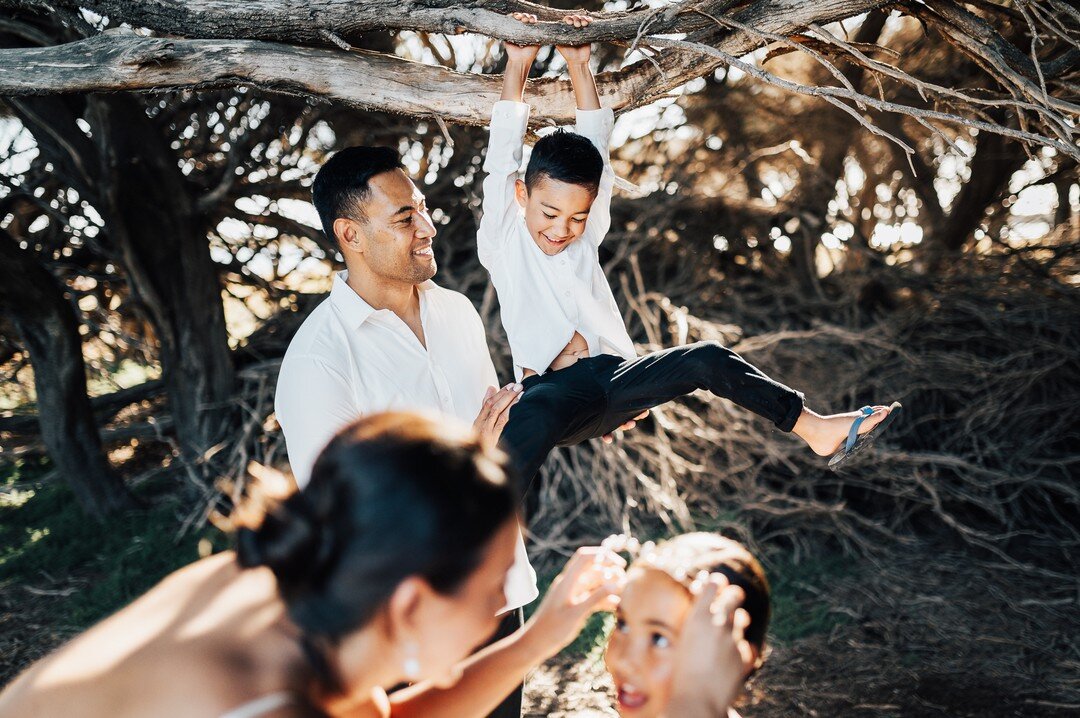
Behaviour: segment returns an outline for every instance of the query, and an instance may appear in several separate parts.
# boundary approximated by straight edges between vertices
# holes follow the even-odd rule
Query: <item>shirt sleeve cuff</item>
[[[491,117],[491,126],[493,130],[497,128],[510,128],[519,129],[522,137],[526,129],[531,108],[527,103],[517,102],[510,100],[500,100],[494,104]]]
[[[577,109],[576,114],[576,125],[578,133],[588,136],[610,136],[614,122],[614,114],[612,108],[602,108],[597,110],[587,110]]]

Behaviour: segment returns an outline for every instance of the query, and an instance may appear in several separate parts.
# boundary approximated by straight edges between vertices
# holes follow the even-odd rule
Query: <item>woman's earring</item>
[[[403,664],[403,670],[405,677],[411,681],[414,681],[419,678],[421,671],[420,659],[417,657],[418,649],[415,642],[409,642],[405,648],[406,657]]]

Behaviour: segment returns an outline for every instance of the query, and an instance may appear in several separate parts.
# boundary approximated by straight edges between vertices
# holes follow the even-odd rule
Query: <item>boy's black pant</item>
[[[664,350],[628,360],[612,355],[603,355],[582,359],[565,369],[525,378],[522,398],[512,408],[500,441],[513,460],[525,492],[551,450],[557,446],[568,446],[609,433],[642,412],[698,389],[705,389],[770,420],[783,431],[791,431],[803,408],[803,395],[767,376],[734,352],[716,342],[708,341]]]

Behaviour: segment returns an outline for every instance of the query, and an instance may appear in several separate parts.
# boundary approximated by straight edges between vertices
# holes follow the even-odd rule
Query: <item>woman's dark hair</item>
[[[389,147],[354,146],[338,151],[324,164],[317,174],[312,187],[313,203],[319,215],[324,233],[330,241],[336,241],[333,226],[336,219],[344,217],[362,221],[366,220],[362,205],[370,193],[369,182],[371,178],[383,173],[404,167],[397,152]]]
[[[582,135],[561,129],[538,140],[533,147],[523,180],[530,192],[541,179],[545,178],[571,184],[583,186],[595,193],[598,189],[604,166],[603,158],[592,142]]]
[[[763,569],[758,561],[742,544],[714,533],[696,532],[681,535],[660,543],[652,553],[645,565],[661,569],[673,576],[686,576],[690,581],[701,571],[723,574],[731,584],[743,589],[745,597],[741,607],[749,613],[750,623],[744,634],[745,639],[762,653],[771,616],[771,590]]]
[[[307,637],[333,642],[369,622],[405,577],[422,576],[438,593],[453,593],[477,567],[492,536],[514,515],[515,505],[503,454],[483,443],[472,429],[452,419],[393,411],[363,418],[338,433],[317,458],[309,485],[272,508],[258,527],[237,532],[237,554],[243,567],[267,566],[273,571],[290,616]]]

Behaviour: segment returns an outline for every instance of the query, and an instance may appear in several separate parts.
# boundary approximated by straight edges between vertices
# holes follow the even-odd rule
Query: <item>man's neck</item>
[[[409,319],[419,314],[419,295],[417,285],[396,281],[389,281],[374,275],[363,267],[354,267],[347,264],[348,274],[347,285],[370,306],[376,310],[389,310],[408,323]]]

